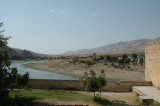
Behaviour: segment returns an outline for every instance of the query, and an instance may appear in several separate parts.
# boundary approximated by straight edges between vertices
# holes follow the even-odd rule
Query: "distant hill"
[[[36,57],[43,57],[48,55],[45,55],[37,53],[27,50],[23,50],[15,48],[8,47],[8,54],[10,59],[17,60],[26,59]]]
[[[50,56],[46,54],[42,54],[34,52],[28,50],[26,51],[32,52],[30,53],[34,56],[42,57],[45,56]],[[11,48],[18,52],[22,52],[24,50],[16,48]]]
[[[63,54],[67,55],[82,54],[90,54],[95,52],[96,53],[100,53],[115,52],[127,52],[138,51],[136,52],[140,51],[144,51],[145,47],[146,44],[150,42],[157,41],[159,41],[160,40],[160,36],[159,38],[153,39],[139,39],[131,41],[121,42],[111,44],[95,48],[91,49],[83,49],[75,51],[68,51]]]
[[[34,57],[30,51],[24,50],[16,50],[12,48],[8,47],[8,54],[10,59],[18,60],[30,58]]]

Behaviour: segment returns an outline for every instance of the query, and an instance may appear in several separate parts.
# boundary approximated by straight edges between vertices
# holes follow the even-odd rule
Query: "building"
[[[154,86],[158,88],[160,88],[160,42],[153,42],[148,44],[147,43],[145,50],[145,80],[148,81],[152,81],[153,85]]]

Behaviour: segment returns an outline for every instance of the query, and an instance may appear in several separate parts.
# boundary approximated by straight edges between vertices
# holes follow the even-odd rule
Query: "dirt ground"
[[[72,76],[76,76],[80,77],[83,76],[84,72],[88,72],[92,69],[98,74],[99,74],[101,69],[104,69],[106,76],[107,79],[112,80],[120,80],[137,81],[144,81],[144,68],[141,66],[133,66],[133,70],[129,70],[114,68],[112,66],[104,65],[104,63],[100,63],[93,65],[89,66],[82,63],[74,63],[76,64],[71,63],[67,60],[63,59],[52,59],[54,60],[49,60],[43,63],[29,64],[27,65],[30,67],[34,69],[36,69],[44,71],[53,72],[55,73],[68,75]]]

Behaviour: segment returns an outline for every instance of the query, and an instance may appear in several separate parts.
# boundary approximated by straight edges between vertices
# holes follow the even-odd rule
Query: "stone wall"
[[[40,79],[29,79],[27,86],[28,88],[39,89],[60,89],[71,90],[75,90],[84,91],[84,87],[81,81],[77,80],[56,80]],[[127,92],[132,91],[132,86],[150,86],[153,84],[149,81],[150,82],[146,82],[140,81],[142,82],[134,81],[122,81],[118,82],[114,81],[108,81],[106,86],[102,89],[102,91],[113,92]]]
[[[150,43],[146,45],[145,52],[145,80],[148,81],[152,81],[153,85],[154,86],[158,88],[160,88],[160,42],[152,42],[154,43]]]

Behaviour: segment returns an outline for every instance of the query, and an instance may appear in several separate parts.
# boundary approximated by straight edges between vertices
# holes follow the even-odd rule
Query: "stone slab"
[[[153,86],[133,86],[132,88],[135,92],[136,90],[142,94],[144,95],[140,97],[143,99],[153,99],[155,101],[160,103],[160,89],[156,88]]]

